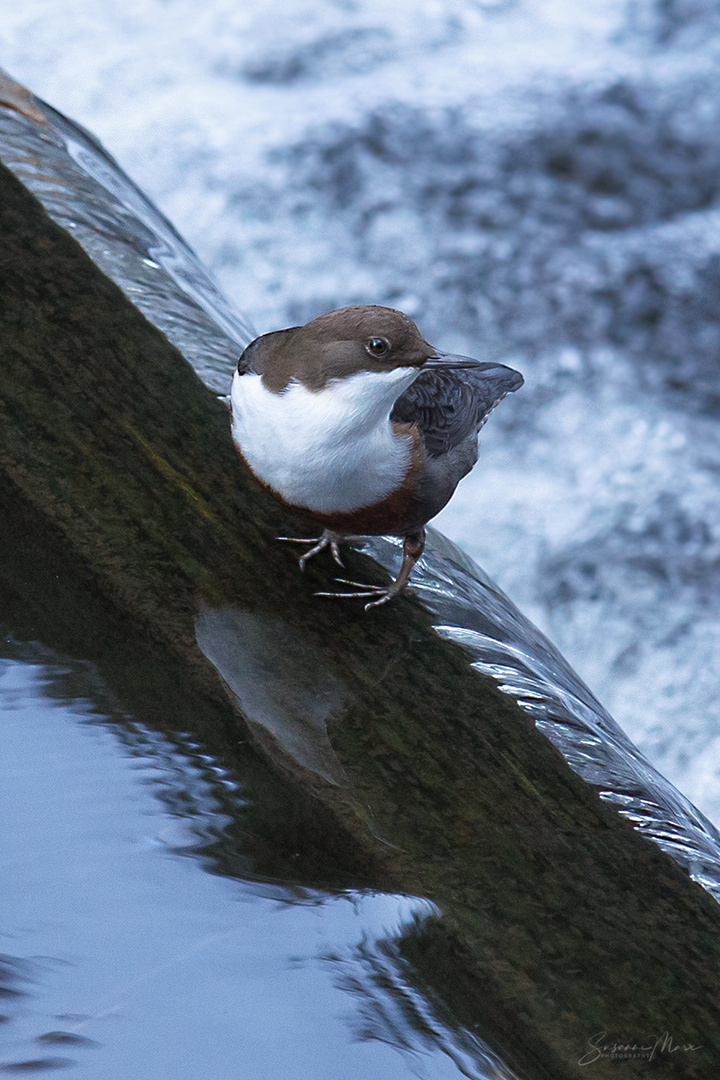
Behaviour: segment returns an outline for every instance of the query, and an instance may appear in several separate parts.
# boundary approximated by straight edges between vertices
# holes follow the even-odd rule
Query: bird
[[[330,311],[305,324],[260,335],[244,349],[234,374],[230,398],[232,443],[248,473],[283,506],[306,517],[324,530],[320,538],[277,537],[310,547],[298,560],[302,571],[309,560],[328,547],[336,563],[343,568],[340,543],[370,536],[394,536],[403,540],[403,559],[399,574],[387,587],[375,586],[340,578],[336,581],[354,591],[321,592],[319,596],[366,599],[365,610],[382,605],[402,593],[425,546],[425,526],[448,503],[461,479],[471,471],[478,458],[478,434],[496,405],[525,381],[520,373],[504,365],[439,351],[426,342],[414,321],[399,310],[378,305],[357,305]]]

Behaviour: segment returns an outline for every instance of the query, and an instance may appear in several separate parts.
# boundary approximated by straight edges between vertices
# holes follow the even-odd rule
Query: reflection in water
[[[22,957],[6,954],[0,955],[0,1047],[14,1044],[13,1033],[22,1025],[29,1010],[29,1001],[38,985],[60,965],[48,957]],[[64,1031],[50,1031],[36,1037],[15,1060],[0,1060],[0,1072],[22,1074],[53,1070],[76,1064],[74,1059],[63,1056],[40,1055],[37,1049],[51,1046],[66,1049],[70,1046],[85,1046],[90,1048],[96,1045],[92,1040]],[[3,938],[12,940],[17,936],[3,927]],[[2,679],[2,667],[0,662],[0,679]]]
[[[199,647],[219,672],[234,695],[249,723],[263,728],[278,741],[283,751],[299,764],[334,784],[345,782],[344,770],[331,745],[327,732],[328,719],[341,713],[344,697],[342,682],[321,642],[271,616],[230,608],[219,610],[206,610],[196,619],[196,637]]]
[[[28,962],[12,955],[0,954],[0,1024],[11,1022],[13,1009],[25,993],[24,984],[31,980],[30,966]]]
[[[516,1075],[472,1032],[454,1022],[442,1002],[426,990],[420,994],[415,975],[402,955],[398,936],[375,941],[364,940],[346,953],[327,953],[324,958],[334,974],[336,984],[356,999],[357,1011],[347,1018],[357,1040],[377,1041],[404,1052],[417,1061],[418,1075],[422,1075],[421,1054],[441,1052],[465,1077],[485,1077],[489,1080],[516,1080]],[[406,934],[412,933],[412,923],[405,928]]]
[[[70,1064],[104,1080],[146,1076],[237,1078],[238,1070],[250,1076],[337,1080],[339,1059],[346,1080],[393,1080],[406,1075],[442,1080],[462,1075],[487,1080],[512,1077],[482,1044],[443,1013],[431,996],[416,988],[395,944],[414,934],[436,908],[417,898],[348,890],[340,894],[317,888],[296,864],[297,886],[226,876],[251,861],[243,847],[252,795],[232,764],[207,751],[192,730],[172,736],[140,724],[113,696],[92,664],[60,657],[41,646],[6,641],[0,667],[0,810],[3,868],[13,887],[0,897],[0,923],[9,955],[0,968],[0,1070],[44,1071]],[[339,679],[322,682],[327,707],[343,702]],[[243,624],[250,643],[271,628],[252,621]]]

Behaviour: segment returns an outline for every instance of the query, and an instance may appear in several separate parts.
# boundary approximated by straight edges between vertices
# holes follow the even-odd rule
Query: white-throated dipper
[[[425,524],[447,504],[459,482],[473,468],[478,456],[478,433],[495,405],[523,384],[523,376],[509,367],[437,351],[425,341],[414,322],[400,311],[380,306],[349,306],[321,316],[306,324],[266,334],[254,340],[242,353],[233,381],[231,397],[233,443],[249,471],[280,503],[325,527],[319,540],[300,540],[313,546],[299,561],[302,570],[308,559],[329,546],[337,563],[342,566],[338,544],[346,536],[390,535],[404,538],[404,557],[397,579],[385,588],[345,581],[359,591],[317,594],[327,596],[372,598],[365,609],[387,602],[403,589],[425,546]]]

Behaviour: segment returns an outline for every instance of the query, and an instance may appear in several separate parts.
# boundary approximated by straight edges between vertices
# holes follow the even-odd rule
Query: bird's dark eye
[[[382,337],[371,337],[366,343],[366,349],[372,356],[378,358],[387,354],[390,349],[390,344],[388,340]]]

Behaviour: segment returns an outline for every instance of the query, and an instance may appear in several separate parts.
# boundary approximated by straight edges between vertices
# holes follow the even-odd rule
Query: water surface
[[[1,852],[4,886],[1,893],[0,1066],[5,1072],[48,1071],[74,1065],[76,1074],[107,1079],[150,1076],[163,1080],[251,1077],[361,1078],[510,1076],[473,1035],[452,1030],[435,1017],[394,960],[392,940],[434,909],[421,899],[353,890],[341,891],[223,876],[217,866],[242,856],[242,840],[228,830],[234,807],[241,814],[248,792],[187,733],[172,738],[142,726],[117,702],[107,713],[98,708],[97,697],[111,698],[93,664],[56,655],[42,645],[5,642],[0,663]]]

